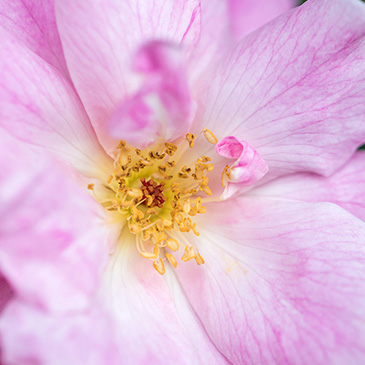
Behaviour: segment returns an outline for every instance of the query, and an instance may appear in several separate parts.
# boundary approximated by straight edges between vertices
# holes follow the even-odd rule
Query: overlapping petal
[[[131,61],[135,52],[145,42],[153,39],[169,40],[190,49],[199,40],[200,22],[200,2],[196,0],[185,0],[157,2],[152,0],[128,1],[109,0],[107,1],[97,0],[90,2],[76,2],[72,0],[56,1],[56,18],[68,66],[73,81],[103,145],[110,149],[115,148],[115,140],[110,138],[106,132],[106,124],[111,114],[118,104],[124,100],[125,96],[133,92],[139,83],[131,68]]]
[[[89,298],[95,291],[98,284],[100,272],[105,264],[108,252],[109,231],[105,223],[106,217],[101,207],[83,190],[69,181],[62,171],[57,170],[56,162],[18,144],[16,140],[1,137],[2,168],[0,172],[0,199],[1,203],[0,214],[1,218],[0,239],[0,270],[12,288],[16,296],[43,309],[50,308],[59,310],[78,309],[88,305]]]
[[[98,365],[106,363],[112,365],[117,365],[123,362],[121,354],[124,345],[116,341],[114,325],[101,310],[89,309],[83,312],[59,313],[47,313],[18,301],[14,301],[5,310],[0,320],[0,331],[7,334],[1,338],[5,350],[2,358],[5,363],[22,364],[34,364],[74,365],[83,364]]]
[[[95,133],[80,101],[74,90],[66,79],[45,61],[23,46],[7,32],[3,31],[0,34],[2,45],[0,52],[0,67],[2,74],[0,82],[0,125],[4,127],[13,135],[23,140],[46,148],[74,166],[83,173],[90,176],[103,178],[99,173],[109,171],[111,163],[97,140]]]
[[[365,229],[364,224],[341,208],[329,203],[298,203],[254,197],[235,199],[209,207],[207,219],[210,229],[203,233],[198,247],[206,262],[203,268],[192,264],[178,266],[178,275],[186,294],[208,333],[217,347],[232,363],[243,364],[271,363],[290,364],[302,364],[345,363],[360,364],[365,354],[364,308],[365,302]]]
[[[68,79],[69,76],[57,28],[54,9],[54,0],[44,0],[40,1],[28,0],[5,0],[0,2],[0,26],[12,34],[17,41],[25,46],[56,68]]]
[[[189,75],[193,88],[197,96],[201,92],[200,87],[204,90],[205,84],[199,85],[200,79],[207,75],[212,74],[220,60],[226,55],[243,36],[256,29],[277,16],[295,6],[296,2],[293,0],[277,0],[273,1],[249,0],[201,0],[201,33],[199,42],[189,61]]]
[[[228,0],[231,29],[233,35],[236,40],[239,40],[249,33],[257,29],[271,20],[276,17],[292,8],[296,5],[296,1],[292,0],[277,0],[273,1],[257,0]]]
[[[365,221],[365,204],[364,200],[365,194],[365,151],[359,150],[345,166],[337,171],[331,176],[327,178],[310,174],[295,174],[283,177],[263,186],[253,190],[250,194],[252,196],[264,196],[273,198],[277,197],[299,201],[314,202],[332,202],[342,207],[359,218]]]
[[[12,289],[7,281],[4,277],[1,277],[0,280],[0,314],[2,311],[8,303],[13,297],[14,294]]]
[[[100,300],[105,303],[107,311],[117,324],[119,335],[124,346],[124,362],[129,363],[154,363],[158,364],[167,362],[181,364],[201,363],[206,362],[210,364],[225,364],[226,360],[220,353],[202,328],[200,323],[176,280],[172,271],[166,276],[162,277],[156,274],[155,270],[151,270],[151,263],[137,254],[135,245],[129,232],[124,232],[108,265],[100,292]]]
[[[362,98],[365,88],[364,36],[365,32],[365,5],[357,0],[312,1],[285,14],[244,39],[241,43],[227,58],[209,82],[208,89],[198,113],[203,124],[213,131],[219,139],[231,134],[246,141],[259,152],[270,168],[269,177],[299,171],[309,171],[327,175],[342,165],[365,139],[365,107]]]

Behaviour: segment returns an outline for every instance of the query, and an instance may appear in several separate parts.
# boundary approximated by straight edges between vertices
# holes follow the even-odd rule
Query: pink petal
[[[219,353],[202,327],[199,320],[187,301],[185,295],[172,271],[166,264],[167,273],[163,276],[159,275],[152,266],[152,262],[143,258],[139,255],[135,246],[134,238],[128,233],[123,235],[112,256],[108,265],[100,292],[100,299],[104,304],[119,329],[120,342],[124,344],[126,363],[139,363],[139,358],[147,357],[148,353],[154,357],[147,363],[170,363],[177,364],[184,363],[188,364],[195,363],[225,364],[224,357]]]
[[[232,31],[236,40],[240,40],[244,36],[268,22],[277,16],[287,11],[295,6],[297,2],[293,0],[277,0],[273,1],[259,0],[228,0],[229,6]]]
[[[232,47],[234,42],[231,32],[229,12],[229,0],[201,0],[201,32],[199,41],[191,56],[187,61],[189,78],[198,99],[200,96],[199,83],[200,79],[212,75],[219,62]],[[205,87],[204,83],[201,87]]]
[[[78,186],[70,182],[67,177],[57,168],[57,164],[48,158],[22,146],[17,141],[1,137],[0,152],[2,159],[0,174],[0,218],[1,222],[0,233],[0,269],[17,296],[42,308],[51,308],[59,310],[84,308],[87,304],[90,297],[96,290],[98,283],[98,277],[108,254],[108,235],[106,230],[104,213],[94,199]]]
[[[64,313],[58,313],[54,315],[47,314],[23,303],[16,301],[8,306],[2,316],[0,322],[1,339],[3,351],[2,360],[8,364],[53,364],[57,365],[70,364],[82,364],[95,365],[106,364],[115,365],[124,363],[120,354],[123,350],[123,344],[116,342],[115,331],[113,324],[101,310],[88,310],[84,312]]]
[[[234,199],[208,206],[205,233],[200,227],[201,237],[198,246],[206,264],[198,267],[193,263],[178,266],[178,274],[184,290],[209,335],[219,350],[234,364],[361,364],[365,354],[365,329],[363,324],[365,319],[365,224],[335,205],[318,203],[314,204],[255,198]]]
[[[137,94],[120,106],[114,114],[109,125],[110,134],[117,139],[123,139],[136,147],[143,148],[161,138],[166,141],[172,141],[188,132],[192,119],[192,106],[183,63],[183,53],[177,45],[159,41],[150,41],[140,48],[135,56],[134,68],[145,76],[144,84]]]
[[[31,0],[2,0],[0,6],[0,22],[2,27],[10,33],[21,43],[60,71],[65,77],[69,78],[69,75],[63,53],[61,42],[58,33],[54,11],[54,0],[48,0],[37,1]]]
[[[198,45],[189,61],[189,72],[191,81],[195,90],[198,86],[194,83],[201,78],[207,77],[210,78],[214,73],[215,68],[217,64],[236,43],[239,40],[245,35],[263,25],[267,22],[296,5],[296,0],[277,0],[273,1],[259,0],[201,0],[201,33]],[[199,99],[201,90],[197,90],[196,95]]]
[[[200,21],[200,6],[198,0],[171,0],[160,2],[150,0],[132,1],[117,1],[113,0],[103,1],[76,2],[72,0],[56,1],[56,16],[61,38],[72,79],[91,118],[92,122],[103,145],[110,149],[115,149],[115,141],[106,133],[106,123],[116,107],[129,95],[135,90],[139,82],[131,71],[131,64],[132,56],[143,43],[154,38],[184,44],[189,50],[198,41]]]
[[[14,295],[14,293],[11,287],[7,281],[4,277],[0,277],[0,313],[2,312],[5,307],[13,297]]]
[[[110,168],[111,162],[99,144],[86,114],[77,96],[67,80],[63,77],[51,66],[15,40],[5,32],[0,32],[2,44],[0,52],[0,67],[2,74],[0,85],[0,124],[13,135],[23,140],[46,148],[71,164],[84,174],[104,178]]]
[[[313,202],[332,202],[342,207],[359,218],[365,221],[365,157],[365,151],[362,150],[357,152],[349,162],[342,168],[337,171],[331,176],[327,178],[310,174],[299,173],[281,178],[252,191],[250,194],[259,196],[278,197],[300,201]]]
[[[16,301],[9,305],[3,314],[0,323],[5,359],[10,363],[26,363],[29,358],[38,363],[63,364],[160,364],[164,363],[185,364],[197,363],[226,364],[225,360],[215,348],[186,300],[176,279],[169,275],[170,286],[166,284],[165,278],[157,274],[150,263],[136,255],[135,246],[125,241],[117,249],[111,258],[100,293],[85,311],[55,312],[45,312]]]
[[[365,139],[365,106],[363,102],[365,65],[364,59],[365,5],[357,0],[313,0],[287,13],[249,36],[233,51],[213,77],[206,81],[207,91],[203,104],[198,110],[199,122],[214,132],[219,139],[231,134],[246,141],[259,152],[270,168],[269,177],[299,171],[309,171],[327,175],[342,165]]]

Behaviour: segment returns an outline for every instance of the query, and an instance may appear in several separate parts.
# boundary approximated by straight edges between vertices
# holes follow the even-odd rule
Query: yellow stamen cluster
[[[209,156],[202,156],[189,166],[182,164],[181,158],[187,147],[194,148],[195,135],[189,133],[181,144],[166,143],[158,145],[156,148],[141,150],[128,145],[123,140],[119,143],[112,173],[108,177],[105,187],[109,194],[99,199],[108,210],[119,212],[124,217],[130,233],[135,236],[136,246],[141,256],[147,259],[153,260],[153,266],[161,275],[165,273],[165,264],[166,260],[176,269],[177,261],[173,253],[181,247],[185,250],[181,258],[184,262],[194,259],[198,265],[204,264],[204,260],[195,247],[190,243],[189,234],[199,235],[196,225],[192,219],[195,215],[205,213],[207,208],[203,206],[202,195],[213,195],[208,185],[209,179],[207,175],[214,167]],[[208,143],[216,143],[217,139],[209,130],[204,129],[203,133]],[[93,184],[89,184],[88,189],[94,190]]]

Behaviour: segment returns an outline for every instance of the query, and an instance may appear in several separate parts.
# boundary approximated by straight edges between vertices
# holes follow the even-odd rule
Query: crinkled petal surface
[[[89,120],[79,99],[74,90],[67,80],[50,65],[16,40],[7,32],[1,30],[0,35],[2,43],[0,54],[0,67],[2,74],[0,82],[0,125],[13,135],[27,142],[45,147],[75,167],[84,174],[96,177],[101,172],[109,170],[111,163],[99,144]]]
[[[226,59],[208,82],[207,92],[199,109],[199,120],[220,139],[228,135],[244,140],[256,149],[269,166],[267,178],[297,171],[308,171],[328,175],[344,163],[365,139],[365,106],[363,99],[365,88],[365,64],[364,60],[365,46],[365,4],[357,0],[312,0],[276,19],[244,39]]]
[[[54,0],[3,0],[0,4],[0,26],[13,35],[17,40],[57,69],[66,77],[69,77],[60,39],[58,33],[55,16],[54,7]]]
[[[109,232],[104,222],[106,218],[104,212],[97,202],[78,186],[68,180],[67,176],[57,169],[57,163],[18,144],[15,139],[1,138],[2,167],[0,173],[0,199],[1,203],[0,214],[1,219],[0,238],[0,270],[18,297],[43,309],[66,310],[83,308],[88,305],[89,298],[96,290],[100,274],[107,259]]]
[[[316,202],[332,202],[342,207],[357,217],[365,221],[365,151],[359,150],[345,166],[337,171],[331,176],[327,178],[310,174],[294,174],[276,180],[249,192],[251,196],[258,196],[277,197],[299,201]]]
[[[106,132],[106,124],[115,107],[140,84],[131,71],[131,61],[134,54],[143,43],[153,38],[172,41],[189,48],[196,44],[199,38],[200,26],[200,2],[196,0],[169,0],[162,2],[150,0],[129,1],[109,0],[96,0],[85,2],[76,2],[72,0],[56,0],[56,18],[65,55],[72,79],[103,145],[110,149],[115,148],[115,140],[110,138]]]
[[[206,263],[203,267],[196,267],[194,263],[178,266],[178,277],[193,307],[216,346],[234,364],[361,364],[365,355],[365,331],[364,326],[365,312],[365,224],[336,205],[329,203],[299,203],[254,197],[233,199],[209,206],[205,219],[210,228],[201,233],[201,240],[196,242]]]

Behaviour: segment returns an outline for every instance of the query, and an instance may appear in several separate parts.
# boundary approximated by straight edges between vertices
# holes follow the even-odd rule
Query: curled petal
[[[228,186],[229,193],[225,192],[226,198],[234,193],[238,188],[254,184],[264,176],[268,171],[268,167],[265,161],[261,157],[257,151],[250,146],[247,142],[238,140],[232,136],[228,136],[219,141],[216,146],[217,153],[223,157],[229,159],[234,159],[236,160],[230,168],[226,170],[226,176],[223,176],[223,179],[227,178],[230,183],[236,183],[240,186]]]

